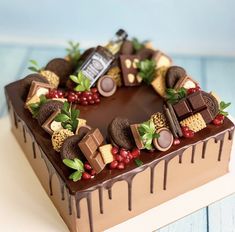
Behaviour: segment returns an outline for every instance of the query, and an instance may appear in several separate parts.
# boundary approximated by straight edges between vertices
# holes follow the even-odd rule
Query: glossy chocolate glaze
[[[86,181],[82,180],[76,183],[72,182],[68,178],[70,171],[62,162],[60,158],[60,154],[53,150],[51,144],[50,135],[46,133],[32,117],[29,111],[24,109],[24,100],[20,97],[24,94],[17,92],[17,88],[21,81],[18,81],[11,84],[6,87],[6,93],[8,101],[12,105],[14,110],[15,126],[18,127],[18,120],[24,124],[23,135],[26,143],[26,131],[30,133],[33,139],[32,147],[34,152],[33,156],[36,160],[35,144],[37,143],[41,152],[41,156],[44,160],[48,169],[49,177],[49,184],[50,194],[53,195],[51,184],[51,179],[54,174],[58,174],[61,185],[61,199],[64,200],[64,190],[66,185],[68,189],[69,213],[72,214],[71,205],[71,194],[75,195],[77,210],[77,217],[81,217],[80,206],[80,200],[86,197],[90,226],[90,230],[93,231],[92,207],[91,196],[91,191],[98,189],[99,195],[100,213],[104,213],[103,202],[103,188],[108,190],[110,201],[112,198],[112,187],[115,182],[122,180],[128,181],[128,209],[132,211],[132,181],[135,175],[150,167],[151,171],[150,176],[150,193],[153,193],[154,185],[154,169],[160,161],[164,160],[164,172],[163,189],[167,190],[167,174],[169,161],[174,157],[179,156],[179,163],[182,162],[182,157],[185,150],[192,145],[192,151],[191,162],[194,163],[195,147],[197,143],[203,142],[202,158],[205,158],[206,148],[208,140],[214,138],[215,142],[220,144],[218,159],[218,163],[221,159],[225,134],[229,132],[229,139],[232,140],[234,129],[234,125],[230,120],[226,118],[223,125],[218,127],[213,125],[209,125],[204,129],[195,134],[195,137],[191,139],[182,139],[180,144],[172,147],[167,152],[161,152],[157,151],[153,152],[141,151],[140,159],[143,161],[144,165],[137,167],[133,162],[128,165],[125,170],[110,170],[107,168],[104,170],[93,179]],[[143,86],[140,87],[120,88],[111,98],[102,98],[99,105],[84,107],[78,106],[81,112],[79,117],[85,118],[90,126],[99,128],[105,137],[107,135],[107,127],[110,121],[116,116],[127,117],[131,123],[138,123],[149,119],[152,114],[159,111],[162,112],[163,101],[155,92],[151,87]]]

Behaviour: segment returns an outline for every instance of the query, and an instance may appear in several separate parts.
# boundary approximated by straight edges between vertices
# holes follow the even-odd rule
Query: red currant
[[[97,88],[93,87],[95,88],[91,88],[91,92],[93,93],[97,93],[98,89],[97,91]]]
[[[219,114],[215,117],[218,119],[222,121],[224,121],[225,117],[224,115],[220,114]]]
[[[187,138],[193,138],[194,136],[194,132],[191,130],[184,132],[184,137]]]
[[[183,133],[189,131],[189,127],[187,126],[182,126],[182,128],[181,128]]]
[[[126,158],[122,161],[126,164],[128,164],[130,161],[130,159],[128,158]]]
[[[173,145],[179,145],[180,144],[180,140],[177,138],[175,138],[173,142]]]
[[[72,103],[76,101],[76,99],[75,95],[68,95],[67,99],[68,101],[68,102]]]
[[[116,169],[118,165],[118,161],[115,160],[111,162],[109,166],[111,169]]]
[[[95,103],[100,103],[100,99],[98,98],[99,99],[95,99]]]
[[[114,155],[118,154],[119,150],[118,147],[114,147],[116,146],[112,147],[111,152],[113,155]]]
[[[86,180],[91,179],[91,175],[89,173],[85,172],[83,172],[82,177],[82,179]]]
[[[81,101],[81,105],[85,106],[89,104],[88,103],[87,101]]]
[[[138,148],[134,148],[131,153],[134,158],[138,157],[140,154],[140,150]]]
[[[90,172],[91,176],[95,176],[96,174],[95,170],[92,169]]]
[[[96,103],[95,102],[94,100],[90,100],[89,103],[90,104],[92,105]]]
[[[219,118],[216,118],[212,121],[214,125],[219,126],[223,124],[223,121],[218,119]]]
[[[84,166],[85,170],[92,170],[92,168],[90,164],[89,163],[85,163]]]
[[[123,157],[120,155],[116,155],[115,158],[116,161],[121,162],[123,161]]]
[[[117,169],[121,170],[125,168],[125,166],[123,162],[121,162],[117,165]]]
[[[122,148],[121,147],[120,154],[123,158],[126,158],[128,154],[128,151]]]
[[[99,97],[98,93],[93,93],[92,97],[94,100],[99,99]]]

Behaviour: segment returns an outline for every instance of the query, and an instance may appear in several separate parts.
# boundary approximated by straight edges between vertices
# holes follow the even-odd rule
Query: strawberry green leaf
[[[82,172],[84,172],[84,165],[82,161],[80,159],[76,158],[75,157],[74,161],[78,167],[78,171],[79,170]]]
[[[74,82],[78,84],[80,83],[77,76],[73,75],[70,75],[70,79]]]
[[[69,179],[71,179],[75,182],[76,182],[81,179],[82,175],[82,172],[78,171],[77,171],[73,173],[69,176]]]
[[[86,90],[84,86],[80,85],[77,86],[73,89],[76,91],[81,91],[82,92]]]

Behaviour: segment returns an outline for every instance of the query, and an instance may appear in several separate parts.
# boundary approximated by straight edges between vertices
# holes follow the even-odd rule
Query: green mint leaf
[[[132,40],[132,44],[135,51],[136,52],[145,47],[144,46],[143,41],[142,43],[140,42],[139,41],[137,38],[133,38]]]
[[[82,175],[83,174],[79,171],[76,171],[70,175],[69,178],[70,179],[71,179],[75,182],[76,182],[81,179]]]
[[[90,88],[90,83],[91,83],[89,79],[87,77],[84,81],[84,85],[87,91],[88,90],[89,92]]]
[[[78,84],[80,83],[77,76],[73,75],[70,75],[70,79],[74,82]]]
[[[76,131],[78,124],[78,120],[77,119],[73,121],[72,122],[71,126],[73,127],[71,129],[74,133]]]
[[[38,64],[36,60],[29,60],[29,62],[35,66],[38,66]]]
[[[69,159],[63,159],[63,163],[67,166],[72,169],[79,170],[80,167],[76,164],[78,163],[73,160]]]
[[[146,59],[147,60],[141,61],[137,64],[137,68],[139,69],[138,75],[141,76],[144,82],[149,85],[153,80],[155,76],[155,73],[156,65],[155,61]]]
[[[71,124],[67,123],[64,127],[64,129],[68,129],[68,130],[72,131],[73,129]]]
[[[74,161],[78,167],[78,171],[79,170],[82,172],[84,172],[84,165],[82,161],[80,159],[76,158],[75,157]]]
[[[69,120],[70,119],[68,115],[60,113],[60,114],[57,115],[54,120],[57,122],[65,122]]]
[[[79,115],[80,111],[76,109],[71,109],[71,120],[73,121],[77,119]]]
[[[70,105],[66,100],[63,105],[62,110],[67,113],[69,113]]]
[[[34,72],[38,72],[40,71],[36,68],[32,66],[28,67],[29,70]]]
[[[143,165],[143,161],[141,161],[141,160],[137,158],[133,161],[135,161],[135,163],[138,167]]]
[[[160,134],[159,133],[155,133],[153,136],[153,138],[157,138],[156,139],[160,138]]]
[[[86,90],[86,88],[85,87],[81,85],[77,85],[74,89],[75,91],[79,91],[82,92]]]

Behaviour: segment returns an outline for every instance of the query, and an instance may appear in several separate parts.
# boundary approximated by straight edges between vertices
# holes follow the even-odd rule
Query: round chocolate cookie
[[[151,59],[153,56],[155,52],[154,50],[147,48],[143,48],[139,50],[136,54],[137,55],[139,55],[140,59],[140,60]]]
[[[111,77],[107,75],[103,75],[105,76],[102,76],[99,80],[97,84],[97,88],[100,94],[105,97],[109,97],[113,95],[116,91],[117,87],[117,85],[114,79]]]
[[[64,142],[60,150],[60,153],[62,160],[68,158],[66,159],[71,159],[78,158],[82,160],[83,162],[85,159],[85,158],[82,153],[78,145],[78,144],[88,132],[90,130],[87,128],[80,128],[80,131],[79,129],[78,134],[68,137]]]
[[[116,145],[122,148],[128,149],[129,150],[135,147],[134,142],[130,128],[130,125],[128,119],[116,117],[112,121],[109,125],[108,130],[108,132],[111,138]]]
[[[69,77],[73,72],[74,71],[71,62],[68,61],[62,58],[57,58],[53,59],[46,65],[45,70],[48,70],[56,74],[60,79],[60,84],[61,86],[65,86],[66,82],[69,78]]]
[[[165,128],[162,128],[157,130],[157,134],[161,135],[158,137],[160,138],[154,138],[153,143],[156,149],[160,151],[166,151],[172,146],[174,139],[172,132],[167,128],[163,127]]]
[[[56,100],[51,100],[47,102],[40,107],[37,118],[39,124],[41,125],[48,119],[51,114],[60,109],[63,107],[63,102]]]
[[[32,81],[42,82],[45,83],[49,84],[49,82],[41,75],[37,73],[35,73],[27,75],[24,79],[20,80],[20,82],[18,90],[20,94],[22,100],[25,101],[27,97]]]
[[[167,71],[165,75],[166,83],[166,87],[169,88],[174,88],[174,87],[176,84],[180,79],[181,78],[186,76],[187,75],[186,70],[179,66],[171,66]]]
[[[219,106],[218,102],[214,96],[213,95],[203,91],[201,91],[202,95],[203,98],[213,118],[217,117],[216,116],[219,112]]]

